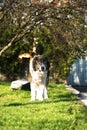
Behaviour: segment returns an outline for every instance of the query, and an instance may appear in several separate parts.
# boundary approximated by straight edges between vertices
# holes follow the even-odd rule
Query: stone
[[[30,82],[26,80],[22,79],[23,80],[16,80],[11,82],[11,86],[9,86],[13,89],[18,90],[30,90]]]

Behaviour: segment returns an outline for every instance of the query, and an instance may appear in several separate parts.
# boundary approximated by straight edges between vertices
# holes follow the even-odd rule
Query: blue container
[[[72,65],[70,69],[70,71],[67,81],[68,84],[74,86],[87,86],[87,58],[83,59],[80,59],[75,61]]]

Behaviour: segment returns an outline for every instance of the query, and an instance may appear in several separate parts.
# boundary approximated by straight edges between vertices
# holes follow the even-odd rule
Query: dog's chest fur
[[[36,66],[32,64],[35,64],[33,60],[34,60],[33,57],[30,61],[30,70],[31,78],[32,82],[33,82],[40,86],[40,85],[45,83],[47,76],[47,71],[34,70],[33,66]]]
[[[39,87],[41,84],[45,84],[45,83],[47,76],[47,72],[43,72],[43,73],[36,71],[35,73],[34,71],[32,77],[33,75],[32,80],[32,82],[36,83]]]

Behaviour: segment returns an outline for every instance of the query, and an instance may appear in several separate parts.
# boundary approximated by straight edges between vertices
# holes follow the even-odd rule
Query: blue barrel
[[[83,59],[79,59],[74,62],[71,67],[70,70],[69,77],[68,75],[67,82],[68,84],[74,86],[87,86],[87,58]]]

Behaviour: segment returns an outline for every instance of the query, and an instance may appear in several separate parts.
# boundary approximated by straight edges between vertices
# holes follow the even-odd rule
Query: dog
[[[48,99],[47,87],[49,79],[49,72],[50,64],[47,57],[40,55],[34,55],[36,56],[31,56],[30,59],[29,69],[31,77],[31,84],[30,82],[31,90],[31,101],[33,101],[37,99],[38,100],[43,101],[44,99]]]

